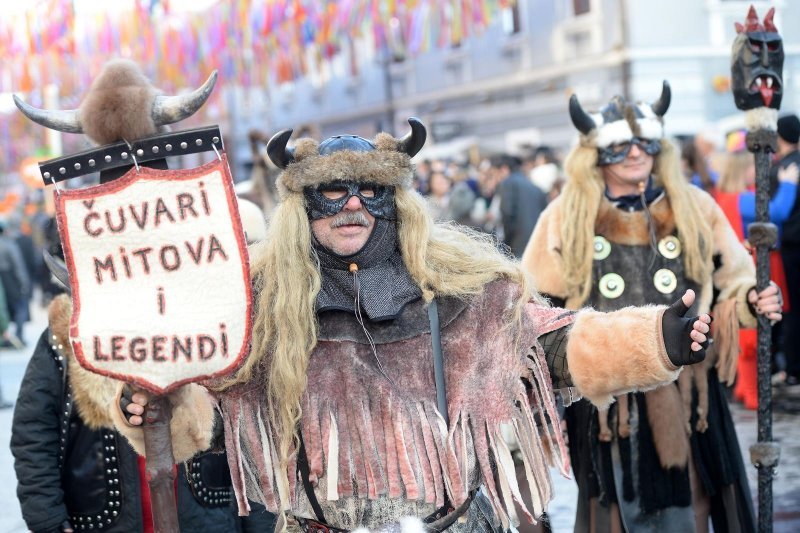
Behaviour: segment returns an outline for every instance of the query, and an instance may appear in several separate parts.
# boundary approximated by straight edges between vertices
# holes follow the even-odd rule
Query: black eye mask
[[[602,166],[620,163],[626,158],[634,144],[641,150],[647,154],[653,156],[657,155],[661,150],[661,144],[659,140],[655,139],[646,139],[637,137],[633,137],[629,142],[615,144],[604,148],[598,149],[598,164]]]
[[[389,220],[395,220],[396,214],[394,187],[389,187],[366,183],[360,183],[352,181],[342,181],[322,185],[318,187],[305,187],[304,192],[308,216],[311,220],[315,220],[332,216],[339,213],[352,196],[357,196],[367,211],[374,217]],[[341,198],[333,199],[328,198],[322,193],[326,191],[339,191],[344,193]],[[362,189],[368,189],[374,192],[374,196],[366,196],[362,194]]]

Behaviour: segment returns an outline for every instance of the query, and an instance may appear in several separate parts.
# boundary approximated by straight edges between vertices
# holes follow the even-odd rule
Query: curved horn
[[[289,164],[294,162],[294,149],[288,149],[286,146],[293,132],[291,128],[277,133],[267,142],[267,153],[271,161],[280,169],[285,169]]]
[[[671,91],[669,83],[664,79],[662,87],[662,92],[658,100],[655,101],[651,106],[652,111],[658,116],[661,117],[666,113],[670,105],[671,101]]]
[[[26,103],[16,95],[12,95],[15,104],[24,115],[31,120],[45,127],[56,130],[69,133],[84,133],[78,118],[78,110],[46,110],[36,108]]]
[[[159,95],[155,97],[152,108],[151,115],[156,127],[174,123],[184,119],[194,114],[208,99],[215,85],[218,75],[216,69],[201,87],[188,94],[177,96],[167,96]]]
[[[570,98],[569,105],[569,110],[571,119],[574,125],[582,134],[586,135],[596,127],[596,123],[589,114],[584,111],[578,100],[577,95],[573,94]]]
[[[414,117],[409,117],[408,122],[411,127],[411,131],[398,140],[398,151],[405,153],[412,157],[420,151],[426,141],[427,133],[425,126],[420,120]]]
[[[71,294],[71,288],[68,270],[64,262],[51,254],[47,250],[43,250],[43,258],[46,265],[51,273],[61,285],[65,288],[67,292]]]

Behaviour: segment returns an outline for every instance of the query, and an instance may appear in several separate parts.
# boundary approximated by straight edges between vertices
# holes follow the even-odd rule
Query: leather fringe
[[[528,359],[532,389],[518,395],[513,419],[503,421],[491,420],[481,414],[462,411],[451,414],[450,430],[432,402],[408,402],[396,394],[380,395],[365,390],[363,395],[351,394],[347,405],[337,404],[330,399],[305,394],[301,430],[307,453],[312,484],[324,483],[321,499],[334,500],[347,497],[374,499],[383,497],[411,499],[442,506],[446,495],[456,508],[466,500],[470,490],[470,447],[474,452],[481,483],[486,487],[493,507],[504,528],[517,521],[515,502],[529,521],[535,522],[553,495],[549,467],[556,464],[566,476],[568,459],[553,399],[548,386],[549,375],[540,354],[531,353]],[[259,403],[258,394],[221,398],[225,422],[226,447],[231,458],[231,474],[240,514],[249,514],[248,498],[263,502],[269,510],[288,509],[296,505],[296,457],[294,453],[286,471],[281,471],[274,446],[275,436],[269,424],[265,405]],[[501,426],[508,423],[518,441],[532,500],[529,504],[523,501],[511,453],[502,436]]]

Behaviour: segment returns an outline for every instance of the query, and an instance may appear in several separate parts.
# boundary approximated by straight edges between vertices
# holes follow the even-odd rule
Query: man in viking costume
[[[95,530],[113,532],[153,531],[153,527],[144,462],[114,428],[108,406],[115,405],[118,381],[85,370],[76,359],[69,336],[72,304],[68,295],[60,295],[51,302],[49,309],[49,327],[41,334],[21,384],[12,425],[11,447],[18,484],[17,491],[23,517],[28,528],[35,533]],[[155,134],[163,125],[179,121],[195,113],[207,100],[215,81],[213,76],[200,89],[182,96],[163,96],[149,82],[136,64],[129,61],[114,61],[108,63],[97,77],[77,110],[57,111],[36,109],[17,99],[17,105],[29,118],[47,127],[73,133],[83,133],[100,146],[123,140],[132,141]],[[212,454],[196,456],[194,449],[176,456],[180,464],[176,486],[176,499],[181,530],[228,533],[240,529],[243,523],[233,508],[230,476],[224,456]],[[248,520],[246,526],[263,530],[273,527],[275,517],[262,509]],[[47,256],[54,274],[69,288],[65,267],[59,259]],[[101,181],[111,180],[129,170],[129,166],[101,172]],[[162,159],[147,164],[166,169],[166,161]],[[194,389],[186,388],[182,394],[191,395]],[[184,427],[174,426],[175,431],[185,431]]]
[[[665,81],[660,98],[653,104],[628,102],[618,95],[597,113],[585,113],[574,94],[570,101],[570,115],[581,139],[564,164],[569,178],[563,193],[544,212],[522,258],[539,291],[570,310],[589,305],[600,311],[613,311],[627,306],[669,303],[689,288],[699,293],[691,312],[707,313],[714,308],[715,340],[704,363],[686,369],[676,383],[645,392],[619,395],[609,409],[610,397],[599,402],[588,396],[566,409],[572,466],[580,489],[575,531],[708,531],[708,514],[712,517],[715,531],[753,531],[753,511],[736,435],[720,381],[730,383],[735,375],[739,325],[754,327],[757,312],[780,321],[780,293],[774,285],[756,294],[754,264],[712,197],[683,179],[674,145],[664,137],[663,118],[670,104],[670,87]],[[628,355],[619,338],[610,353],[602,354],[600,366],[615,361],[619,372],[627,373]]]
[[[493,241],[463,229],[434,224],[423,200],[412,188],[412,158],[423,145],[427,131],[417,119],[409,119],[412,131],[400,140],[382,132],[373,140],[346,135],[319,142],[306,138],[287,149],[291,129],[277,134],[267,145],[271,160],[284,170],[278,181],[281,200],[271,219],[267,237],[251,255],[256,308],[250,357],[233,378],[211,385],[222,413],[216,433],[223,433],[241,514],[249,512],[248,499],[262,502],[271,510],[284,512],[286,526],[311,531],[342,531],[362,527],[375,528],[420,520],[432,531],[500,531],[516,521],[518,509],[529,522],[540,516],[553,493],[547,465],[556,464],[564,471],[567,460],[553,398],[553,385],[605,404],[622,391],[653,387],[675,380],[682,364],[701,360],[709,316],[692,319],[684,316],[694,296],[690,293],[670,307],[631,308],[608,314],[588,310],[577,313],[550,307],[538,297],[520,265],[498,251]],[[141,453],[141,418],[148,395],[137,392],[116,416],[119,427]],[[519,440],[533,502],[522,501],[512,458],[500,432],[505,423]],[[182,438],[173,432],[174,447],[190,441],[200,447],[216,445],[213,433],[197,425]],[[210,396],[184,412],[203,419],[217,406]]]

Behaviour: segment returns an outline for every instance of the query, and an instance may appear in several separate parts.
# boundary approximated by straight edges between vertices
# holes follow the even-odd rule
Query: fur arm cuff
[[[588,310],[579,312],[570,333],[567,346],[567,361],[572,380],[582,395],[599,407],[607,406],[613,401],[613,397],[630,391],[651,389],[676,379],[681,369],[670,362],[664,344],[662,330],[662,317],[665,307],[628,307],[615,312],[605,313]]]
[[[199,452],[208,449],[211,445],[215,421],[215,415],[214,400],[204,387],[194,384],[190,384],[180,388],[169,396],[172,407],[171,434],[174,458],[177,463],[188,460]],[[143,431],[141,426],[131,426],[119,407],[119,401],[124,384],[120,383],[117,392],[117,396],[110,409],[110,414],[118,431],[125,436],[137,453],[144,456],[145,452]]]

